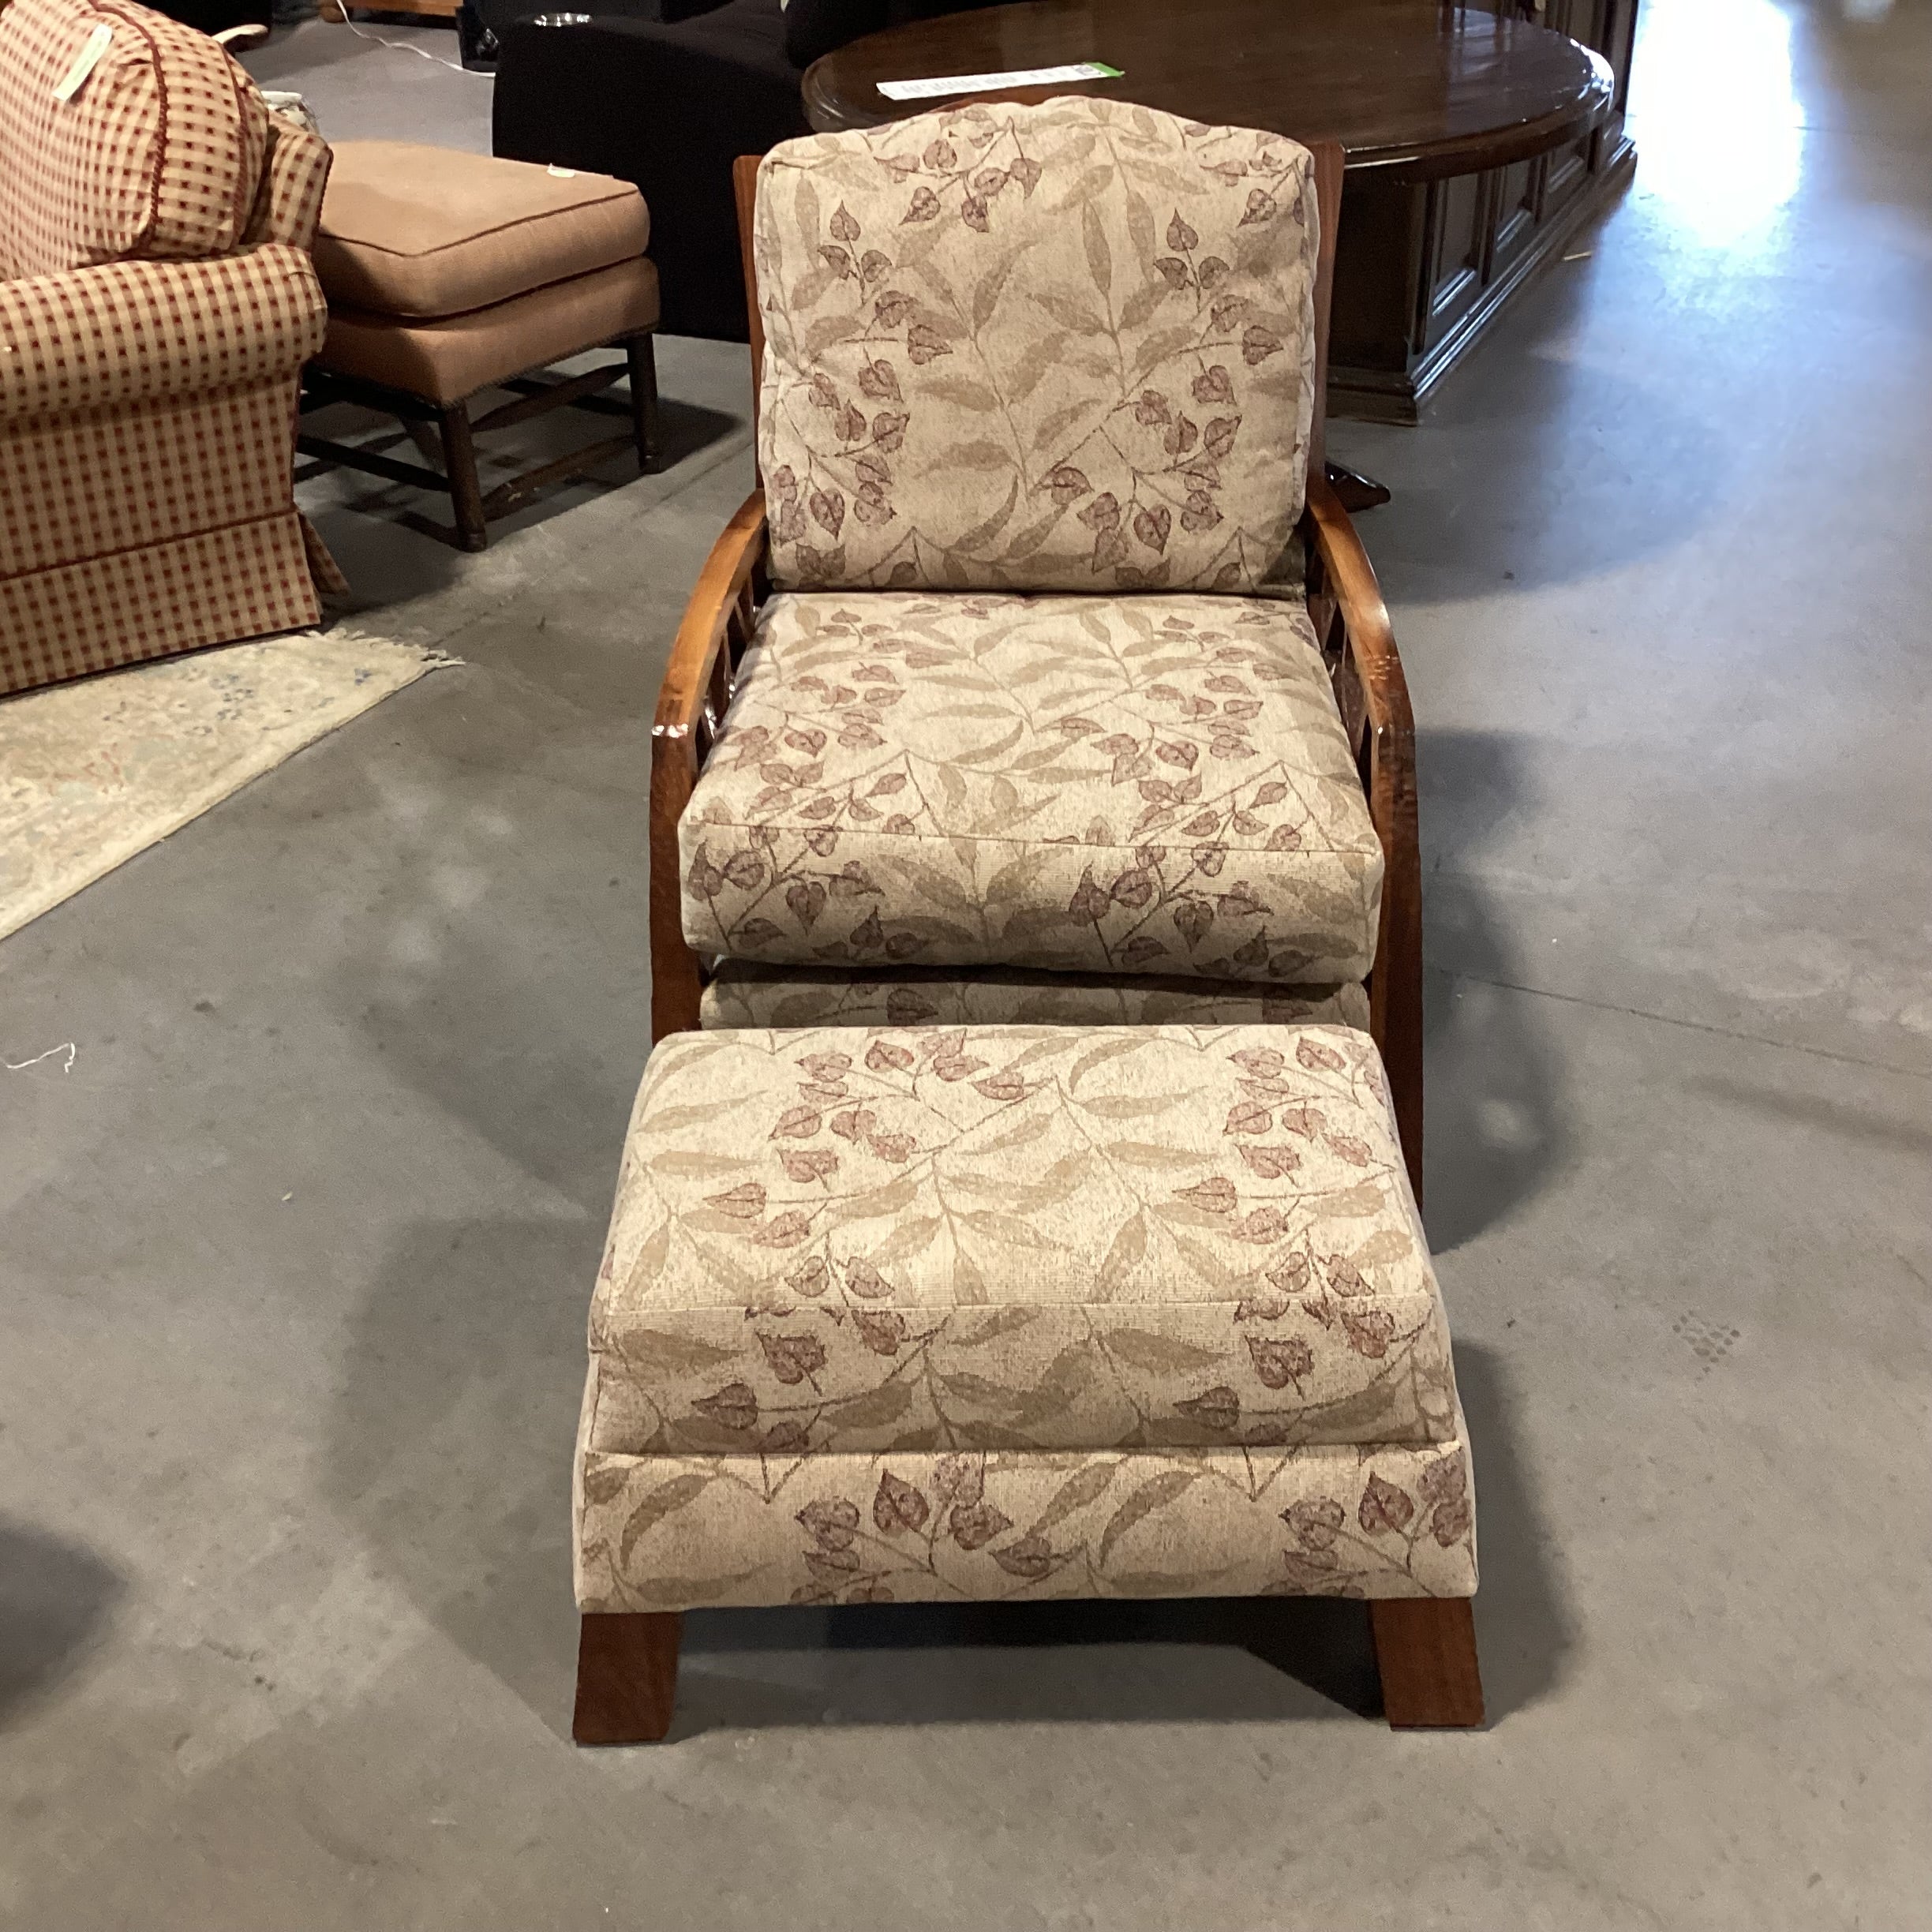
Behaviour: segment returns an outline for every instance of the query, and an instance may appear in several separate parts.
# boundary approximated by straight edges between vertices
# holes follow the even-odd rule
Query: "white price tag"
[[[878,82],[877,92],[894,101],[930,99],[945,95],[991,92],[1020,87],[1047,85],[1080,80],[1123,77],[1122,69],[1097,62],[1084,62],[1050,67],[978,74]]]
[[[113,37],[112,26],[103,22],[94,28],[71,65],[52,92],[54,99],[63,103],[70,102],[107,51]]]

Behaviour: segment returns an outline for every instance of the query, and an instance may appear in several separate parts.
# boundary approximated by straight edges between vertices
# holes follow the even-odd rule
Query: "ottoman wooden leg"
[[[682,1623],[681,1614],[597,1612],[582,1616],[572,1736],[579,1745],[612,1745],[660,1741],[672,1720]]]
[[[479,552],[486,548],[488,538],[470,423],[466,403],[459,402],[440,406],[438,413],[446,474],[455,522],[463,549]]]
[[[646,332],[625,339],[631,409],[640,471],[648,473],[657,468],[658,459],[658,399],[653,336]]]
[[[1484,1710],[1470,1601],[1466,1598],[1376,1599],[1369,1604],[1375,1649],[1383,1687],[1385,1716],[1391,1728],[1469,1728],[1481,1724]]]

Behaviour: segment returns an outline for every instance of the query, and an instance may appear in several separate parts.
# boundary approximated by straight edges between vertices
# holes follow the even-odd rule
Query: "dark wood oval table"
[[[1098,61],[1123,69],[1122,77],[1009,91],[999,98],[1034,100],[1073,91],[1128,99],[1204,122],[1260,127],[1307,142],[1331,139],[1344,147],[1350,170],[1388,170],[1413,180],[1464,174],[1530,159],[1589,132],[1611,102],[1614,84],[1606,62],[1575,40],[1523,20],[1421,0],[1031,0],[942,17],[867,36],[819,60],[807,69],[802,89],[807,120],[819,132],[880,124],[961,98],[899,101],[878,93],[877,81],[972,75]]]
[[[1413,422],[1424,397],[1521,280],[1568,236],[1589,207],[1559,222],[1590,178],[1626,177],[1634,157],[1620,133],[1622,99],[1638,0],[1544,0],[1548,27],[1522,17],[1516,0],[1489,0],[1496,11],[1439,0],[1028,0],[934,18],[866,36],[812,64],[802,83],[806,118],[821,133],[878,125],[973,96],[896,100],[878,92],[877,82],[999,73],[1094,61],[1121,69],[1121,77],[1008,90],[975,98],[1037,100],[1074,91],[1130,100],[1204,122],[1261,127],[1306,141],[1337,140],[1347,156],[1343,221],[1339,240],[1331,376],[1331,412]],[[1587,32],[1603,52],[1553,28]]]

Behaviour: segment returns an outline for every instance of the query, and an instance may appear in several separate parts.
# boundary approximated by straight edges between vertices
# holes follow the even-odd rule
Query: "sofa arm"
[[[284,374],[292,377],[321,345],[328,318],[321,289],[305,253],[276,242],[207,260],[121,262],[0,283],[0,425],[93,414],[167,399],[242,389]]]
[[[332,151],[324,140],[288,117],[271,111],[268,118],[268,146],[254,206],[243,245],[268,242],[285,242],[303,250],[312,250],[332,160]]]

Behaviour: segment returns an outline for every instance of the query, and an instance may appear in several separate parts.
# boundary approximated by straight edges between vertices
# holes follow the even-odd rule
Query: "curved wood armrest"
[[[649,829],[653,1039],[698,1027],[702,978],[698,959],[686,942],[682,930],[678,825],[692,795],[705,751],[729,702],[735,665],[752,635],[757,582],[768,551],[765,500],[761,489],[746,500],[717,541],[700,575],[678,631],[661,688],[653,724]]]
[[[1376,575],[1346,511],[1324,477],[1309,481],[1304,531],[1314,551],[1309,608],[1332,667],[1339,707],[1356,756],[1385,864],[1376,957],[1370,979],[1371,1029],[1382,1051],[1410,1178],[1418,1202],[1421,1197],[1423,1044],[1421,874],[1413,719],[1408,691],[1388,612]]]
[[[1327,590],[1339,608],[1348,633],[1350,650],[1361,682],[1370,722],[1413,742],[1413,723],[1410,699],[1387,609],[1376,574],[1346,509],[1324,477],[1311,481],[1307,491],[1307,512]]]
[[[765,499],[762,490],[754,490],[732,517],[715,545],[700,574],[679,629],[661,687],[653,727],[653,737],[686,736],[695,730],[716,678],[717,668],[734,613],[748,620],[748,586],[767,549]]]

